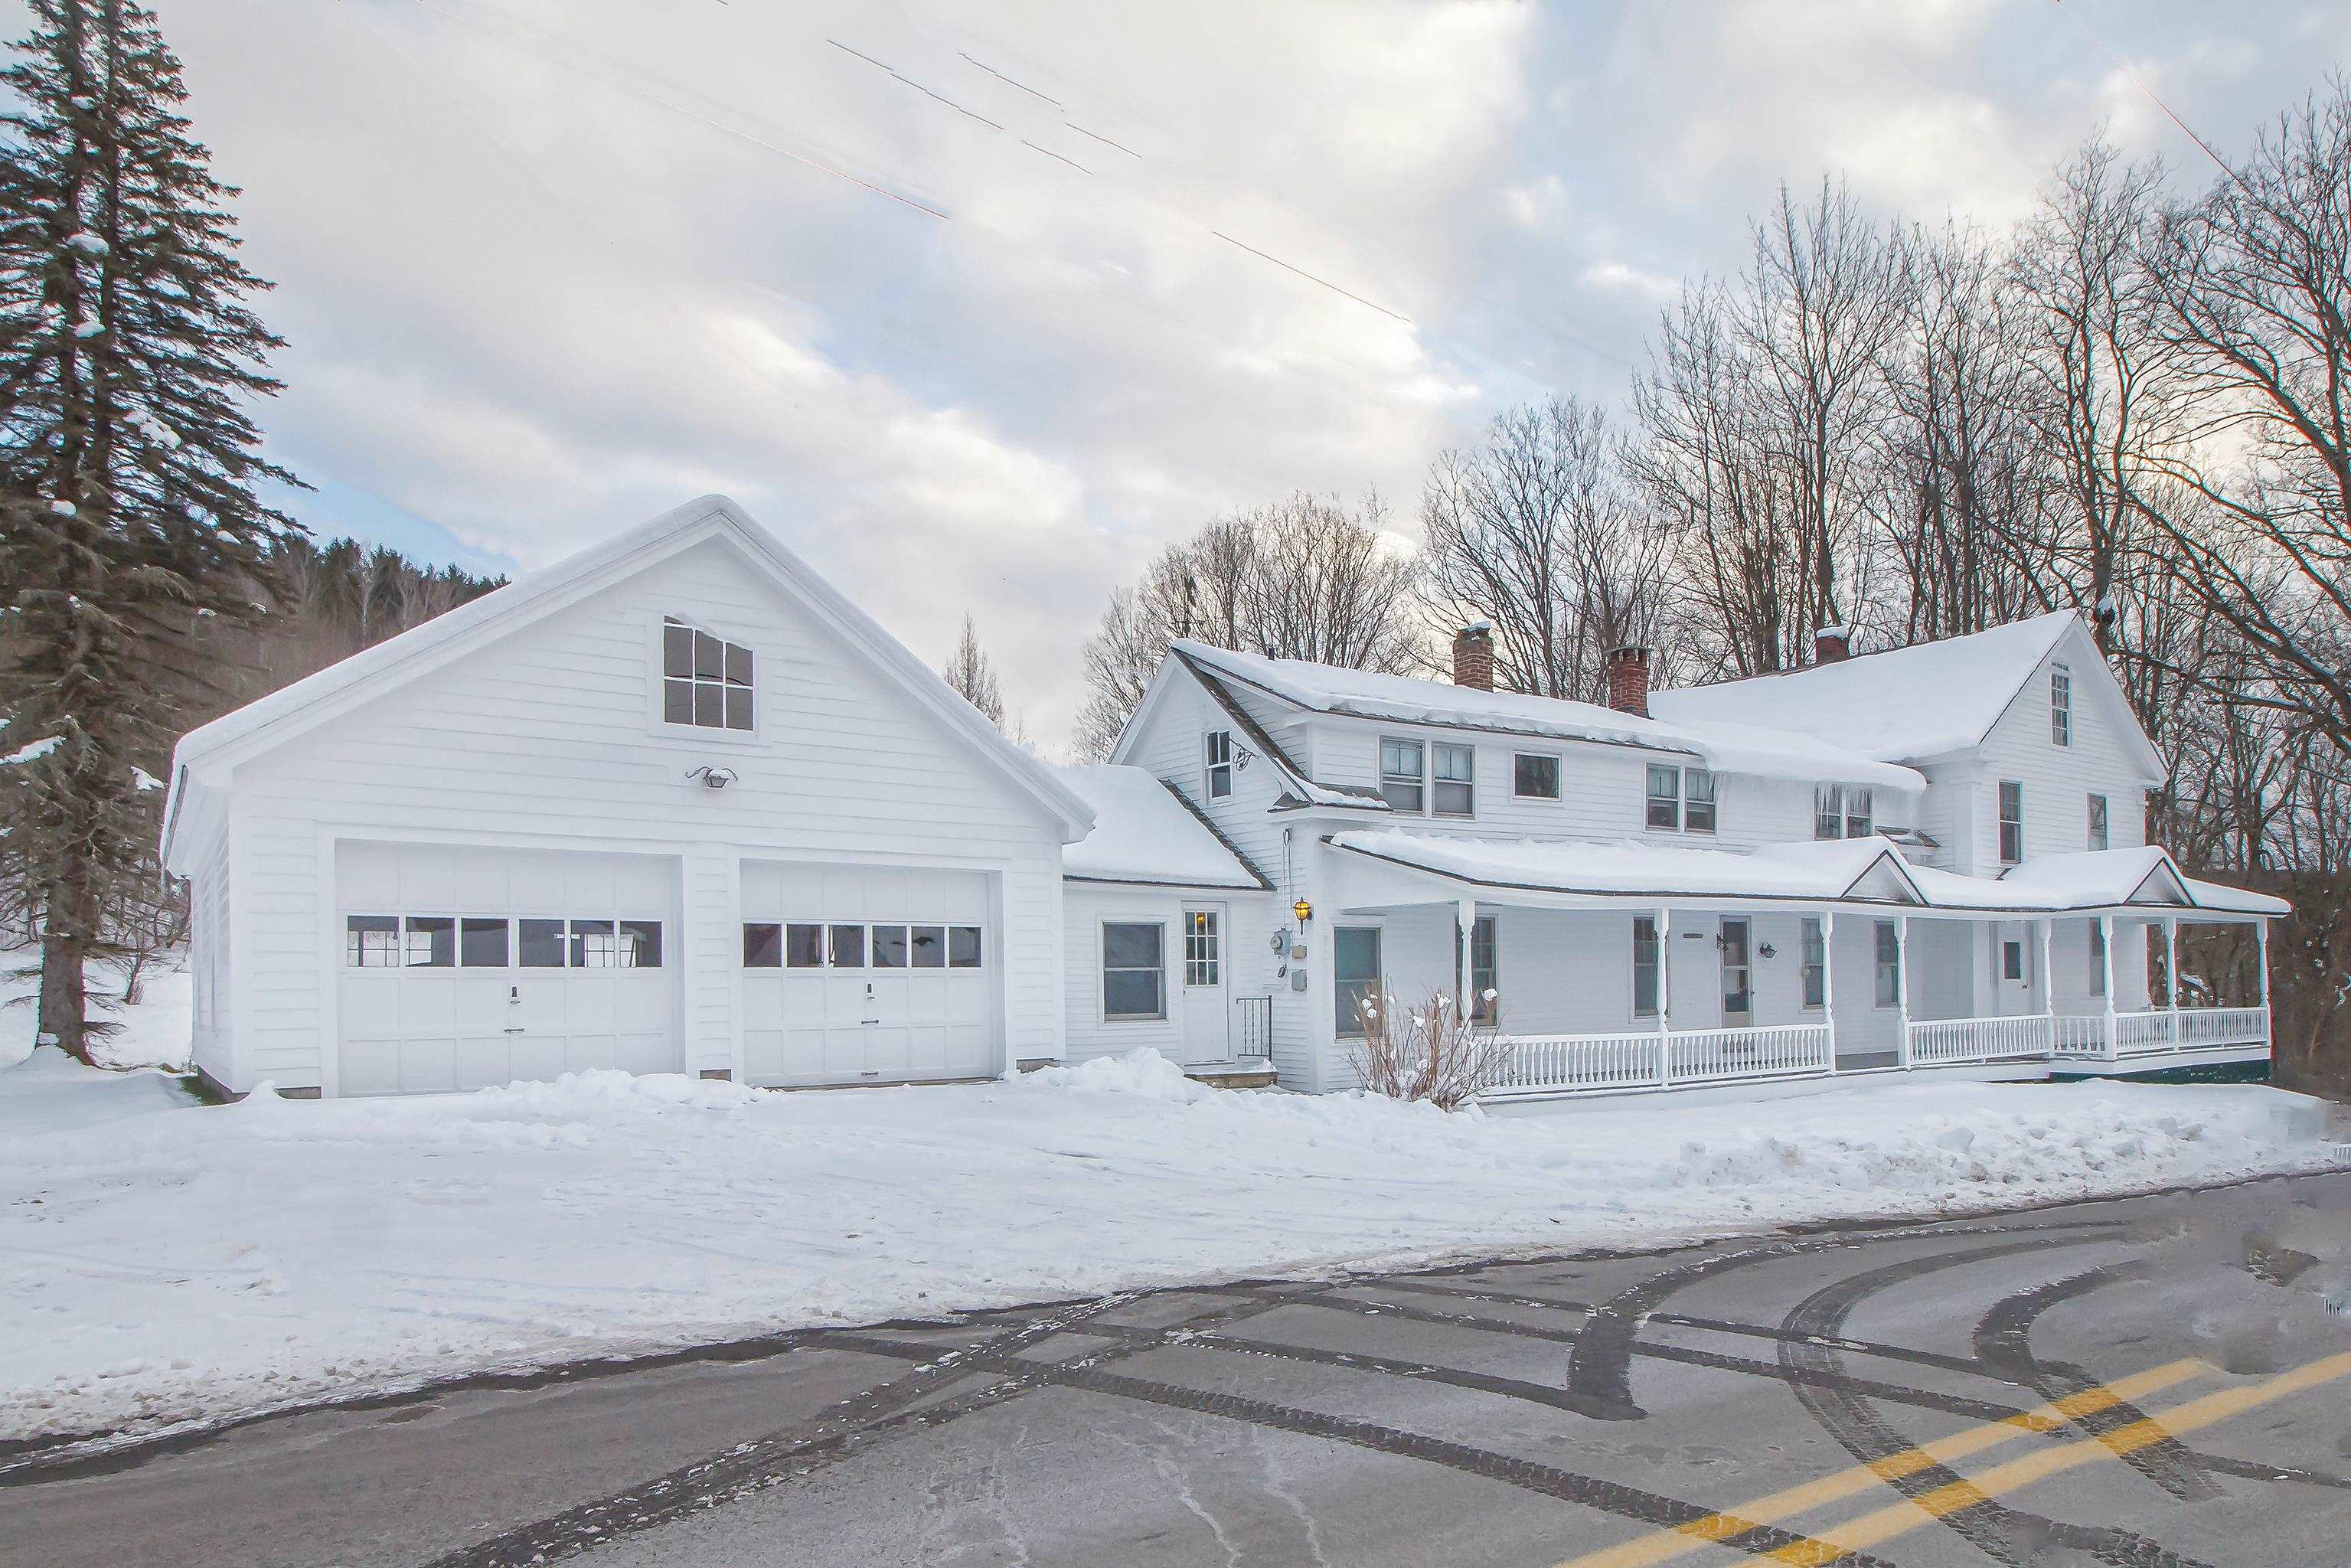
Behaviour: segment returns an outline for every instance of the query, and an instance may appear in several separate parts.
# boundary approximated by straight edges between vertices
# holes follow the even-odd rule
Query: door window
[[[1382,931],[1376,927],[1340,927],[1333,932],[1336,1029],[1341,1037],[1360,1037],[1364,1032],[1361,1007],[1378,996],[1381,988],[1382,957]]]
[[[1726,1027],[1747,1027],[1752,1019],[1751,970],[1750,956],[1750,922],[1744,917],[1726,918],[1721,921],[1720,937],[1723,994],[1723,1020]]]
[[[1214,987],[1221,984],[1220,922],[1218,912],[1211,910],[1192,910],[1185,914],[1185,979],[1186,987]]]

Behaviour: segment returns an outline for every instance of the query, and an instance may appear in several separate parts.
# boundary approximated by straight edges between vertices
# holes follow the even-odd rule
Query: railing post
[[[2166,950],[2166,973],[2168,1001],[2169,1044],[2176,1050],[2180,1042],[2179,998],[2180,987],[2177,966],[2176,917],[2168,915],[2165,919]]]
[[[1828,1034],[1829,1071],[1833,1075],[1837,1070],[1834,971],[1834,909],[1824,908],[1822,918],[1823,970],[1823,1014]]]
[[[1907,977],[1907,915],[1896,915],[1896,974],[1899,1030],[1898,1066],[1907,1071],[1912,1065],[1911,1028]]]
[[[2105,1003],[2102,1059],[2111,1061],[2115,1059],[2118,1050],[2113,952],[2113,920],[2110,915],[2101,914],[2097,918],[2101,937],[2102,983]]]
[[[1656,914],[1658,946],[1657,983],[1657,1010],[1659,1042],[1659,1082],[1661,1086],[1669,1086],[1672,1081],[1671,1036],[1669,1022],[1671,984],[1670,977],[1670,909],[1662,905]]]

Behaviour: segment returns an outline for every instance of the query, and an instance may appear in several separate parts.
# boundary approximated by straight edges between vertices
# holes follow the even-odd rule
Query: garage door
[[[677,1071],[681,1059],[675,1026],[676,862],[664,857],[454,846],[342,842],[337,847],[338,921],[342,950],[339,1005],[340,1090],[350,1094],[471,1089],[601,1067],[643,1072]]]
[[[925,1081],[989,1076],[998,1070],[998,949],[987,873],[890,866],[823,865],[746,862],[742,873],[746,1071],[753,1084],[807,1085]]]

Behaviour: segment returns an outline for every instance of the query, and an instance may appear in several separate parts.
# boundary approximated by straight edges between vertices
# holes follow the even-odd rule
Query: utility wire
[[[2074,11],[2066,9],[2063,0],[2051,1],[2090,44],[2101,53],[2211,160],[2218,168],[2249,194],[2253,194],[2238,172],[2200,135],[2191,127],[2134,70],[2090,30]]]

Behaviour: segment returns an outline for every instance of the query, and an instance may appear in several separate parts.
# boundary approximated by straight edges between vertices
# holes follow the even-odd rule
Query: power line
[[[1082,173],[1092,175],[1092,171],[1059,153],[1022,138],[1022,144],[1048,157],[1061,162]]]
[[[2215,163],[2220,170],[2241,188],[2247,188],[2241,175],[2134,70],[2095,35],[2074,12],[2066,10],[2062,0],[2051,0],[2083,37],[2120,71]]]
[[[1060,101],[1008,76],[963,51],[958,50],[960,57],[976,67],[1027,93],[1058,108],[1066,108]]]
[[[1006,130],[1004,126],[943,96],[919,82],[905,77],[886,64],[834,39],[827,38],[828,43],[881,69],[896,80],[972,119],[1000,131]]]
[[[1407,325],[1413,324],[1410,319],[1373,302],[1364,298],[1219,231],[1210,230],[1214,235],[1359,304]]]
[[[1071,122],[1064,121],[1065,127],[1136,159],[1142,161],[1143,155],[1115,141]]]

